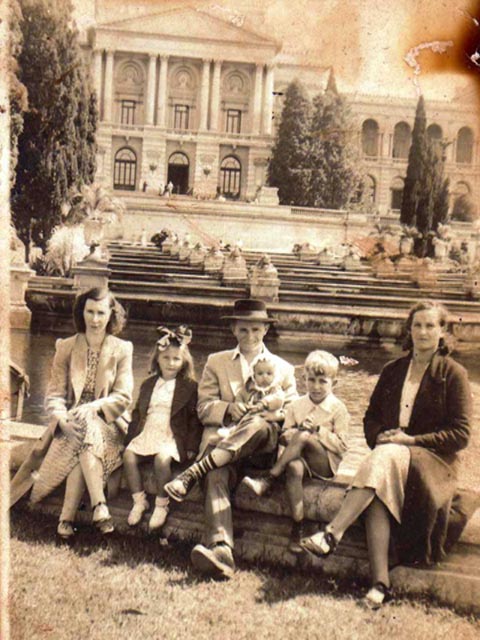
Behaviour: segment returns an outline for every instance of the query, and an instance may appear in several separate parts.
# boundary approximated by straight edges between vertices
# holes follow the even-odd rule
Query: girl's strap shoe
[[[73,538],[75,534],[75,530],[71,521],[62,520],[58,522],[57,531],[57,535],[64,540],[69,540]]]
[[[111,517],[107,506],[105,502],[101,502],[94,506],[93,515],[93,523],[98,530],[104,535],[108,534],[113,533],[114,529],[113,522]]]

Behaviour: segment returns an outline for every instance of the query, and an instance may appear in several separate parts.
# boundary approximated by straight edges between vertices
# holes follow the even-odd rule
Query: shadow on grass
[[[57,521],[55,517],[37,512],[33,513],[29,511],[27,506],[18,505],[11,512],[11,536],[23,542],[66,547],[80,557],[87,557],[94,554],[103,549],[109,551],[108,556],[98,559],[103,566],[122,566],[134,567],[141,564],[153,564],[160,568],[190,572],[189,559],[190,545],[182,541],[171,543],[165,546],[160,543],[158,534],[142,536],[134,535],[124,535],[116,532],[108,536],[103,536],[89,525],[80,523],[76,525],[76,535],[72,542],[61,541],[56,534]],[[192,584],[194,579],[192,575]]]

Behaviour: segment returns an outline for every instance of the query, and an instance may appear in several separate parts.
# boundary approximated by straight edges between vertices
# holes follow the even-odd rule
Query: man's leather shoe
[[[217,579],[230,579],[233,575],[235,567],[232,550],[227,544],[220,543],[209,547],[199,544],[194,547],[191,553],[191,560],[194,567],[204,574]]]

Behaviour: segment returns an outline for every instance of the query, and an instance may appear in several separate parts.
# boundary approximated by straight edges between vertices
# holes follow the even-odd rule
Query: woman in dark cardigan
[[[373,586],[364,598],[367,605],[377,609],[390,596],[388,562],[390,534],[394,536],[399,560],[405,562],[436,562],[444,557],[449,512],[457,484],[458,452],[467,446],[470,433],[472,404],[470,387],[465,369],[448,356],[443,336],[447,320],[447,310],[436,302],[424,301],[416,304],[411,310],[407,320],[409,354],[386,365],[373,392],[364,420],[364,427],[367,443],[373,450],[363,461],[335,518],[320,532],[302,541],[302,547],[317,556],[327,556],[333,551],[347,529],[364,512]]]

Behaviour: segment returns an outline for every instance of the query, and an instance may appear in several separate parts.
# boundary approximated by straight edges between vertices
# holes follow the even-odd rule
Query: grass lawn
[[[480,621],[472,616],[461,615],[425,600],[400,599],[376,612],[364,610],[356,600],[365,588],[352,582],[341,584],[332,579],[316,575],[264,567],[253,569],[243,565],[230,582],[205,581],[191,570],[188,561],[188,547],[160,547],[156,540],[115,536],[106,544],[87,528],[81,529],[74,546],[57,545],[54,540],[55,521],[48,517],[13,511],[12,516],[12,579],[11,598],[12,640],[149,640],[251,640],[275,639],[290,640],[355,640],[387,638],[415,640],[446,639],[464,640],[480,638]]]

